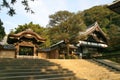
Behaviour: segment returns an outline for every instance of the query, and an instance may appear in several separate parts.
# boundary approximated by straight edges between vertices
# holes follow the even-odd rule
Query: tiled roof
[[[94,31],[96,30],[100,30],[98,31],[102,33],[105,38],[106,36],[106,35],[99,26],[97,22],[95,22],[95,23],[87,27],[89,28],[85,29],[87,30],[83,32],[79,32],[80,35],[88,35]]]
[[[64,40],[62,40],[58,42],[57,43],[50,46],[51,48],[61,44],[64,43]]]
[[[114,2],[107,7],[112,10],[113,11],[114,11],[119,14],[120,14],[120,0],[119,0],[115,2]]]
[[[32,29],[27,29],[27,30],[20,32],[16,34],[9,34],[8,37],[8,42],[9,44],[13,44],[15,40],[18,40],[22,38],[23,37],[30,39],[34,38],[38,43],[45,42],[47,40],[43,38],[36,33],[31,30]],[[14,40],[11,42],[9,42],[9,39]]]

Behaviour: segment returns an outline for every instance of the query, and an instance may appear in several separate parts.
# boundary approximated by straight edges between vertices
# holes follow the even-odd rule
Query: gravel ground
[[[76,73],[76,77],[89,80],[120,80],[120,73],[118,73],[111,71],[104,67],[96,64],[92,62],[82,59],[65,59],[67,60],[63,59],[49,59],[49,61],[54,62],[58,64],[62,64],[60,65],[64,68],[69,68],[67,69],[74,71],[72,72]]]

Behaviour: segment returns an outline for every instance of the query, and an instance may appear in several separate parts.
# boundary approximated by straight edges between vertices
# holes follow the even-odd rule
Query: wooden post
[[[67,56],[69,56],[69,43],[67,43]]]

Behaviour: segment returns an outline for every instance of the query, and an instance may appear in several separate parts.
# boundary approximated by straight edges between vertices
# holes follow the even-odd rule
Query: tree
[[[110,22],[110,11],[107,7],[106,9],[106,6],[96,6],[94,7],[84,11],[83,14],[84,14],[83,17],[84,20],[87,25],[88,26],[95,22],[96,21],[99,23],[101,28],[108,27],[108,26]]]
[[[33,24],[33,22],[30,22],[30,23],[22,25],[18,25],[18,26],[19,27],[15,28],[14,33],[18,33],[25,30],[30,28],[31,29],[35,32],[40,35],[42,35],[42,31],[43,32],[45,28],[42,27],[38,24]]]
[[[0,11],[2,6],[3,7],[4,7],[8,9],[8,15],[13,16],[15,14],[16,14],[14,7],[13,8],[14,4],[18,1],[16,0],[12,0],[6,1],[8,0],[2,0],[2,4],[0,6]],[[27,12],[35,13],[34,12],[29,6],[28,1],[29,0],[22,0],[21,3],[24,7],[24,8],[26,11]],[[35,0],[31,0],[29,1],[33,1]]]
[[[54,26],[50,28],[50,29],[49,33],[51,37],[50,37],[52,41],[52,43],[55,43],[61,40],[68,39],[72,38],[71,37],[76,35],[79,31],[83,31],[85,29],[85,25],[80,15],[78,14],[72,14],[72,16],[68,15],[66,17],[66,13],[63,12],[65,11],[60,11],[54,14],[54,19],[51,20],[54,20],[55,23],[53,23]],[[67,13],[71,13],[69,12],[67,11]],[[58,14],[59,12],[59,16]]]
[[[5,35],[5,33],[2,21],[1,20],[0,18],[0,42],[2,40]]]
[[[49,24],[51,26],[56,26],[65,21],[73,15],[75,14],[68,11],[59,11],[57,12],[56,13],[49,16],[50,19]]]
[[[113,24],[111,24],[109,29],[108,30],[109,38],[110,36],[109,45],[110,45],[109,48],[110,51],[120,50],[120,29],[117,25]]]

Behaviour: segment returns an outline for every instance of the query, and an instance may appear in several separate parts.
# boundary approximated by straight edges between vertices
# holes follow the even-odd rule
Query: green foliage
[[[107,6],[96,6],[92,8],[84,11],[84,17],[83,18],[87,26],[88,26],[95,22],[96,21],[99,23],[101,28],[106,27],[109,25],[110,21],[110,10],[105,7]]]
[[[15,12],[14,5],[17,2],[17,0],[9,0],[8,2],[7,0],[2,0],[2,2],[1,2],[2,4],[0,5],[0,9],[1,7],[4,7],[8,9],[8,13],[7,13],[8,15],[13,16],[14,15],[17,13]],[[24,9],[26,10],[26,12],[31,12],[31,13],[34,13],[34,11],[29,6],[28,2],[29,0],[21,0],[21,4],[24,6]],[[30,0],[30,1],[34,1],[34,0]],[[1,9],[0,10],[1,10]]]
[[[120,27],[116,26],[115,24],[111,24],[109,29],[108,30],[108,34],[110,38],[109,43],[110,47],[109,45],[109,50],[112,50],[110,51],[114,50],[113,51],[118,50],[120,50]]]
[[[80,31],[86,30],[84,29],[86,28],[84,23],[82,19],[80,14],[74,14],[67,11],[60,11],[56,13],[53,15],[49,17],[51,18],[52,17],[55,23],[53,25],[55,26],[50,25],[53,27],[50,27],[50,29],[49,33],[51,37],[50,37],[52,41],[52,44],[57,42],[61,40],[68,39],[69,39],[73,36],[75,35]]]
[[[73,15],[75,13],[72,13],[68,11],[60,11],[56,12],[56,13],[49,16],[50,20],[49,24],[50,26],[54,26],[58,25],[63,22],[65,21]]]
[[[1,20],[0,18],[0,42],[2,40],[5,35],[5,33],[2,21]]]
[[[30,28],[31,29],[35,32],[40,35],[42,35],[42,34],[45,29],[45,28],[42,27],[38,24],[33,24],[31,21],[30,23],[22,25],[18,25],[17,29],[16,27],[14,33],[18,33]]]

